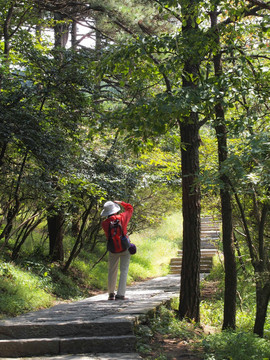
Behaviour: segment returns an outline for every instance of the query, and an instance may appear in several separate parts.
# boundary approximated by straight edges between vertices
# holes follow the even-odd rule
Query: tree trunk
[[[34,218],[22,229],[21,234],[17,237],[15,244],[13,248],[12,255],[12,259],[15,260],[18,258],[19,253],[22,246],[25,242],[29,235],[35,230],[37,226],[41,223],[42,219],[38,219],[35,223],[34,221],[35,219]],[[20,235],[23,236],[22,237],[20,241]]]
[[[47,220],[49,239],[49,246],[50,244],[49,253],[52,261],[64,261],[64,249],[63,244],[64,228],[65,216],[62,210],[52,208],[53,214],[48,216]],[[65,22],[65,16],[62,14],[57,12],[53,14],[56,21],[54,28],[55,43],[54,44],[55,48],[65,48],[68,40],[69,30],[69,24]]]
[[[218,153],[219,161],[220,179],[222,183],[222,186],[220,190],[221,206],[222,220],[222,235],[224,259],[225,275],[224,311],[223,328],[224,329],[230,328],[235,329],[236,306],[237,276],[236,263],[234,251],[232,212],[230,189],[230,181],[222,168],[228,156],[227,139],[227,130],[225,125],[225,113],[222,105],[219,101],[215,106],[215,114],[216,118],[215,123],[215,127],[218,144]],[[213,58],[216,79],[219,79],[223,72],[221,58],[221,53],[217,53]],[[218,11],[213,11],[211,14],[211,26],[214,28],[217,24]],[[220,39],[217,30],[215,33],[215,37],[217,48],[220,48]]]
[[[71,39],[72,49],[75,50],[77,49],[77,23],[75,19],[72,22]]]
[[[254,329],[254,333],[255,333],[262,337],[264,332],[264,326],[266,318],[268,304],[270,299],[270,278],[269,274],[270,270],[270,266],[267,245],[265,245],[264,237],[264,233],[265,227],[267,223],[267,218],[269,211],[269,205],[266,201],[262,207],[260,220],[258,226],[258,243],[259,261],[254,263],[255,276],[256,282],[256,315]],[[270,190],[268,190],[268,196]]]
[[[5,65],[9,64],[9,56],[10,52],[11,44],[10,44],[12,36],[12,31],[10,31],[14,9],[15,4],[11,4],[7,12],[6,18],[2,19],[3,23],[3,34],[1,34],[1,39],[3,36],[4,46],[4,51],[2,60]],[[0,75],[0,92],[2,88],[2,82],[4,74],[1,70]]]
[[[64,267],[63,271],[66,272],[68,269],[72,261],[72,260],[76,258],[80,252],[82,248],[83,244],[83,239],[82,235],[89,215],[94,204],[94,200],[92,200],[89,206],[85,212],[83,216],[82,223],[78,236],[72,250],[71,249],[70,255]]]
[[[12,231],[14,220],[16,216],[19,212],[20,206],[20,201],[19,192],[22,178],[26,162],[28,154],[28,149],[25,153],[20,169],[14,195],[14,197],[13,201],[14,205],[10,207],[7,213],[7,223],[5,227],[0,235],[0,239],[4,237],[5,237],[5,241],[0,250],[1,250],[7,245],[11,231]]]
[[[268,250],[264,243],[264,232],[265,226],[267,222],[267,216],[269,211],[269,207],[268,203],[264,203],[263,207],[261,211],[261,216],[259,220],[258,229],[259,234],[258,238],[256,242],[252,242],[252,238],[249,229],[243,206],[238,195],[231,184],[232,189],[234,192],[235,198],[240,211],[242,223],[244,227],[246,237],[246,241],[249,249],[251,260],[254,270],[256,282],[256,315],[254,329],[254,333],[258,334],[259,336],[263,336],[264,326],[266,318],[268,304],[270,300],[270,281],[269,277],[270,269],[270,263],[269,259]],[[267,194],[269,196],[269,190]]]
[[[224,303],[224,308],[223,329],[229,329],[227,328],[235,329],[236,307],[237,285],[237,275],[236,264],[233,241],[232,213],[231,202],[231,197],[228,188],[220,191],[222,214],[222,232],[223,250],[224,256],[225,278]],[[224,186],[227,187],[227,184]]]
[[[200,282],[200,188],[197,179],[199,171],[199,140],[197,120],[197,115],[193,113],[193,124],[181,123],[181,141],[184,146],[181,150],[182,162],[182,201],[183,223],[183,248],[180,295],[179,314],[180,319],[187,318],[199,322],[200,317],[199,314],[200,292],[199,284]]]
[[[258,281],[256,284],[256,316],[255,320],[254,329],[253,328],[254,333],[260,336],[261,337],[263,337],[264,331],[264,326],[266,318],[267,312],[268,304],[270,300],[270,281],[262,287],[260,282]],[[259,273],[258,277],[262,276]]]
[[[64,259],[63,240],[63,236],[64,214],[60,211],[58,209],[58,213],[54,215],[48,216],[47,221],[48,226],[49,242],[50,247],[49,252],[50,258],[51,256],[52,261],[63,261]]]
[[[0,168],[4,163],[4,159],[8,144],[7,142],[1,142],[0,145],[1,149],[0,154]]]
[[[60,23],[56,23],[55,28],[54,26],[55,42],[55,48],[65,48],[66,45],[68,40],[69,32],[69,23],[65,23],[65,16],[59,13],[55,13],[54,15],[54,19],[57,21],[60,21]]]
[[[200,299],[200,212],[200,186],[198,181],[199,169],[199,146],[200,142],[199,131],[199,121],[197,113],[190,111],[189,115],[182,118],[180,122],[181,148],[182,182],[182,201],[183,223],[183,248],[181,278],[180,292],[179,315],[180,319],[186,318],[199,323],[200,319],[200,313],[199,309]],[[181,11],[183,20],[182,32],[187,44],[194,42],[194,37],[198,28],[196,20],[197,8],[198,4],[195,0],[181,1]],[[186,58],[184,66],[182,80],[184,89],[188,90],[196,88],[199,75],[200,58],[191,54]],[[189,48],[186,53],[190,54]]]

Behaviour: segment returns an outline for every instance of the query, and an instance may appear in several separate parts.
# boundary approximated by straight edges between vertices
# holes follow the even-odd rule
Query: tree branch
[[[251,3],[260,7],[261,8],[270,10],[270,4],[269,2],[267,3],[261,0],[247,0]]]

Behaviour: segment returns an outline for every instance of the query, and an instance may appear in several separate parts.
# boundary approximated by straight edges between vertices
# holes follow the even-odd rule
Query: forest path
[[[138,283],[127,288],[126,295],[129,300],[108,301],[108,294],[101,294],[77,302],[60,304],[48,309],[32,312],[18,317],[0,321],[0,359],[16,358],[20,359],[29,357],[33,359],[84,360],[110,360],[114,359],[133,360],[142,359],[135,351],[136,339],[133,328],[158,307],[174,298],[179,296],[180,282],[180,275],[169,275]]]

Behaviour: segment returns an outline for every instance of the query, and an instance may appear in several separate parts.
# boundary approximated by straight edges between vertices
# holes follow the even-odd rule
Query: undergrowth
[[[154,313],[152,317],[149,317],[137,327],[136,331],[137,341],[137,350],[145,360],[166,360],[167,356],[163,351],[160,340],[160,336],[164,339],[180,339],[186,343],[190,344],[191,349],[197,354],[200,346],[201,330],[196,324],[185,321],[180,321],[177,317],[178,299],[173,299],[169,307],[162,306]]]
[[[179,351],[177,346],[173,356],[169,352],[165,352],[162,345],[165,339],[178,339],[178,341],[188,346],[189,352],[188,358],[207,360],[270,360],[270,342],[265,338],[261,338],[252,333],[252,329],[246,330],[249,324],[245,324],[244,328],[239,327],[234,331],[230,330],[223,331],[217,326],[211,335],[206,330],[202,322],[200,325],[186,321],[178,320],[177,311],[179,304],[179,299],[175,299],[169,308],[164,306],[160,307],[156,313],[154,313],[152,317],[147,319],[137,327],[136,335],[138,339],[137,344],[137,350],[145,360],[167,360],[176,359],[175,352]],[[209,326],[216,325],[216,320],[212,321],[212,315],[208,317],[209,313],[204,312],[202,317],[204,322]],[[215,302],[214,298],[208,300],[208,307]],[[202,306],[202,310],[205,306],[206,300]],[[222,310],[220,307],[219,311],[222,315]],[[181,355],[179,352],[179,360]],[[244,318],[248,315],[245,314]]]
[[[246,267],[246,272],[250,272],[248,277],[246,273],[239,273],[238,280],[238,291],[236,321],[236,330],[230,330],[222,331],[223,316],[224,268],[219,258],[214,259],[214,266],[211,272],[201,283],[201,293],[200,316],[201,320],[200,325],[179,320],[178,315],[179,299],[174,299],[171,308],[162,307],[149,319],[138,327],[137,331],[138,341],[138,351],[145,360],[164,360],[179,359],[175,354],[179,350],[177,340],[173,355],[168,350],[164,350],[163,344],[165,339],[178,339],[178,342],[188,344],[188,348],[192,353],[191,358],[207,360],[270,360],[270,328],[269,313],[266,320],[264,330],[264,338],[259,337],[253,333],[253,329],[255,317],[255,291],[251,268]]]

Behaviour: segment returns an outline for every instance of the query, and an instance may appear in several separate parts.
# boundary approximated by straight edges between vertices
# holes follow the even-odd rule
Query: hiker
[[[121,248],[117,248],[114,253],[109,248],[108,271],[108,290],[109,296],[108,300],[128,300],[125,296],[127,278],[129,267],[131,253],[128,249],[124,250]],[[122,231],[125,236],[127,233],[127,225],[131,218],[133,211],[133,206],[129,204],[122,201],[107,201],[104,205],[101,215],[108,218],[102,222],[102,227],[106,235],[108,241],[109,241],[111,229],[111,224],[119,220],[122,227]],[[119,259],[120,261],[120,274],[118,287],[116,296],[115,294],[115,290],[117,278]],[[124,209],[125,211],[119,214],[118,213],[121,209],[120,204]]]

